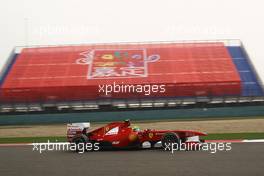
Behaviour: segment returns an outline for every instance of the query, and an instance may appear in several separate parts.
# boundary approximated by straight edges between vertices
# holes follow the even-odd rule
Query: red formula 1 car
[[[77,144],[80,143],[96,143],[99,145],[100,149],[105,148],[148,148],[161,147],[165,148],[167,143],[198,143],[203,142],[198,138],[201,136],[206,136],[207,134],[202,132],[181,130],[157,130],[149,129],[141,130],[136,127],[130,127],[130,120],[126,120],[122,122],[113,122],[106,125],[100,128],[90,131],[87,130],[90,128],[90,123],[72,123],[67,125],[67,136],[68,142]]]

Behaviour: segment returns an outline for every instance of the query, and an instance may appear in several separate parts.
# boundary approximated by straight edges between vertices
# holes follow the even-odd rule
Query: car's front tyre
[[[165,133],[162,138],[161,140],[162,146],[165,150],[170,150],[168,151],[172,150],[172,147],[173,149],[175,145],[178,145],[179,148],[180,143],[180,139],[178,135],[176,133],[168,132],[170,133]]]

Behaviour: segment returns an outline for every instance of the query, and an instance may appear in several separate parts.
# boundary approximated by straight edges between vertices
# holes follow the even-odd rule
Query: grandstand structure
[[[156,109],[171,109],[202,108],[236,106],[253,106],[264,105],[264,96],[263,85],[241,41],[237,40],[213,40],[207,41],[150,42],[132,43],[90,44],[74,45],[15,47],[11,53],[0,75],[0,114],[60,113],[73,112],[116,111]],[[113,82],[118,84],[139,85],[165,85],[166,91],[146,95],[142,93],[126,93],[114,92],[108,95],[98,91],[98,85],[114,84]]]

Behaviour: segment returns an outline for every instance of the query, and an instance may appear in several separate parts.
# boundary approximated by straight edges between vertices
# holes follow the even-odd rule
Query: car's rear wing
[[[72,141],[71,140],[74,136],[79,134],[86,133],[90,127],[90,123],[88,122],[82,122],[80,123],[71,123],[67,124],[67,137],[68,141]]]

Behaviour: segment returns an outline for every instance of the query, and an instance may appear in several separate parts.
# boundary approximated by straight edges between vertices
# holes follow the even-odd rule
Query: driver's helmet
[[[130,119],[127,119],[124,121],[127,126],[130,126]]]
[[[137,126],[133,126],[132,130],[133,128],[133,131],[140,131],[140,128]]]

